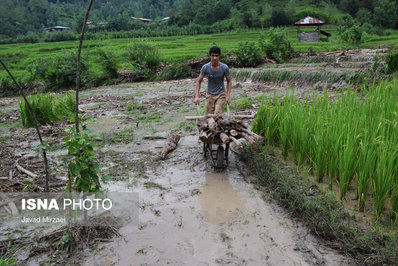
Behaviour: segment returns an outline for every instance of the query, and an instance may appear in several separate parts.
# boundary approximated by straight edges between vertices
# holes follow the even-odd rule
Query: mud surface
[[[130,190],[139,192],[141,210],[139,218],[139,225],[126,225],[119,230],[125,239],[116,239],[114,243],[108,243],[100,246],[96,254],[87,256],[85,265],[107,265],[113,263],[119,265],[155,265],[159,264],[184,265],[212,265],[216,264],[249,265],[335,265],[352,264],[350,260],[327,248],[309,234],[306,228],[294,221],[279,207],[264,201],[262,194],[245,181],[239,170],[240,164],[234,154],[230,154],[230,164],[226,171],[215,171],[208,161],[204,160],[201,147],[195,135],[182,137],[177,150],[170,154],[167,161],[159,163],[156,167],[145,171],[145,179]],[[140,151],[150,150],[155,151],[161,145],[160,141],[153,141],[141,145]],[[125,157],[136,157],[140,150],[119,150]],[[122,185],[118,182],[108,185],[109,190],[119,190]],[[148,189],[142,184],[153,184]],[[155,152],[151,157],[157,156]],[[147,153],[140,155],[146,157]]]
[[[223,171],[216,171],[211,165],[209,160],[203,157],[202,146],[198,139],[195,124],[186,122],[184,116],[196,114],[196,109],[192,103],[195,80],[189,79],[179,81],[138,83],[104,87],[82,92],[81,108],[84,117],[93,117],[95,122],[88,127],[104,139],[99,142],[96,154],[103,172],[113,179],[103,186],[110,191],[125,191],[138,192],[140,209],[139,224],[124,223],[119,231],[122,237],[113,239],[112,243],[101,243],[94,249],[83,250],[78,254],[85,265],[138,265],[142,264],[203,265],[225,264],[256,265],[353,265],[353,261],[328,248],[309,233],[307,229],[277,206],[264,200],[264,195],[245,181],[245,176],[240,173],[241,165],[234,152],[230,152],[229,167]],[[25,180],[29,178],[14,170],[13,161],[24,162],[24,166],[40,175],[40,183],[43,177],[38,156],[30,147],[37,142],[34,129],[23,129],[17,121],[17,99],[4,99],[0,103],[3,107],[0,119],[5,122],[0,129],[1,136],[0,151],[2,155],[1,174],[7,177],[12,170],[14,176],[6,180],[0,180],[1,190],[7,190],[12,179]],[[66,166],[61,162],[67,153],[62,145],[67,129],[74,125],[65,122],[61,122],[54,125],[42,127],[44,137],[51,145],[49,152],[52,181],[65,180]],[[263,94],[286,93],[285,88],[248,82],[234,83],[232,97],[247,96],[254,98]],[[163,161],[159,160],[159,154],[165,142],[162,138],[172,131],[178,131],[182,136],[177,148]],[[303,96],[308,93],[304,88],[295,93]],[[29,263],[34,265],[40,262],[37,258]],[[23,189],[34,190],[33,186]],[[236,147],[231,147],[231,151],[236,151]]]

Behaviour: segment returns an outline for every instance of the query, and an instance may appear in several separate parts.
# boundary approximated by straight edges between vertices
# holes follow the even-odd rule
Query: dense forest
[[[349,15],[356,19],[357,24],[377,33],[382,29],[395,28],[398,21],[397,17],[398,5],[397,0],[306,0],[302,1],[294,0],[284,0],[280,1],[270,0],[133,0],[95,0],[91,11],[89,20],[98,26],[94,31],[122,31],[138,29],[148,27],[142,23],[130,23],[132,16],[152,19],[158,27],[210,26],[224,30],[229,30],[239,28],[266,27],[292,24],[297,20],[309,15],[316,17],[330,23],[338,23],[343,16]],[[74,33],[78,32],[89,1],[85,0],[0,0],[0,39],[14,38],[18,36],[41,34],[45,28],[58,25],[70,27]],[[163,17],[171,17],[166,21],[161,23]]]

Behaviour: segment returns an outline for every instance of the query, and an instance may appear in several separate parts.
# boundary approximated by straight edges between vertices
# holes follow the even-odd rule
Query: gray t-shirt
[[[220,62],[220,65],[217,71],[214,71],[211,67],[211,62],[210,62],[202,66],[200,72],[203,74],[208,77],[207,93],[210,94],[217,95],[225,91],[224,81],[224,77],[230,73],[229,69],[227,65]]]

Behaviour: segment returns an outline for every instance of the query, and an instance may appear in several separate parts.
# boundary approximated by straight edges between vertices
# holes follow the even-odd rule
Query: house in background
[[[331,34],[321,30],[321,25],[325,24],[326,23],[318,19],[308,16],[294,23],[297,27],[298,37],[298,41],[301,42],[319,42],[320,40],[320,35],[322,34],[328,37],[328,40],[331,35]],[[313,28],[315,25],[315,29],[308,31],[303,31],[301,27],[306,27],[307,29],[312,26]]]
[[[68,30],[72,29],[70,27],[60,26],[56,26],[54,27],[50,27],[45,29],[46,32],[62,32],[64,30]]]
[[[142,18],[131,17],[131,23],[135,23],[136,21],[140,21],[146,24],[152,23],[153,21],[152,19]]]

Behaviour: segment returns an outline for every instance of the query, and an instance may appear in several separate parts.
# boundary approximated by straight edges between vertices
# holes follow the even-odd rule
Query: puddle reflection
[[[204,214],[204,218],[209,222],[214,223],[228,222],[229,223],[234,221],[238,214],[245,211],[246,209],[245,205],[238,195],[236,190],[232,186],[229,180],[229,178],[226,172],[218,173],[206,172],[205,175],[206,180],[202,190],[202,192],[199,196],[200,203]]]

